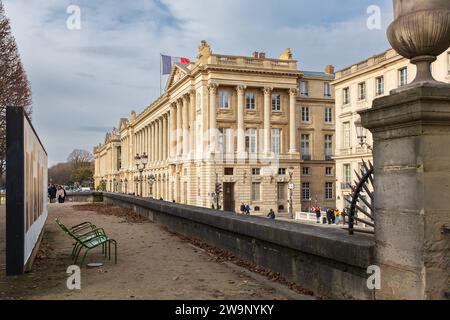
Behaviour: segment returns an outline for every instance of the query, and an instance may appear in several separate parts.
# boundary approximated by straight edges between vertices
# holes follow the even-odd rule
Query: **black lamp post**
[[[135,158],[135,162],[138,172],[139,170],[140,175],[139,179],[140,185],[140,195],[142,198],[143,194],[142,190],[143,180],[143,172],[145,169],[148,163],[148,157],[144,151],[143,155],[141,155],[137,154]]]
[[[150,193],[150,197],[153,197],[153,185],[155,181],[155,177],[152,173],[151,175],[147,177],[147,179],[149,187]]]
[[[365,129],[362,125],[361,119],[358,119],[354,124],[356,129],[357,137],[359,141],[359,143],[361,147],[365,146],[371,151],[373,151],[373,147],[366,142],[367,137],[365,135]]]
[[[288,184],[289,192],[289,215],[291,219],[294,219],[293,204],[293,191],[295,188],[295,186],[293,182],[293,174],[295,169],[292,167],[291,166],[288,170],[289,178],[289,186]]]

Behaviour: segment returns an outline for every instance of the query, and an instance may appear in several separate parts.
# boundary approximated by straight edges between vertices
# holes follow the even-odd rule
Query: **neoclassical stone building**
[[[218,183],[223,191],[219,200],[223,209],[239,211],[240,203],[250,203],[254,214],[265,214],[271,209],[281,214],[288,213],[291,181],[294,213],[301,210],[301,171],[299,111],[298,107],[300,78],[304,77],[288,48],[278,59],[267,59],[265,54],[255,52],[252,57],[233,56],[213,54],[208,44],[202,40],[196,61],[189,65],[175,64],[163,95],[140,114],[132,113],[130,119],[121,119],[117,129],[107,135],[104,143],[95,148],[95,178],[96,186],[104,183],[108,191],[128,193],[198,206],[210,207],[215,203],[213,194]],[[141,172],[137,169],[136,156],[148,156],[148,162]]]
[[[342,209],[348,206],[346,199],[352,191],[351,187],[357,179],[355,171],[362,172],[362,161],[373,161],[371,147],[373,143],[371,132],[364,129],[358,135],[358,128],[360,121],[359,111],[371,108],[374,99],[384,96],[389,95],[390,91],[408,84],[415,78],[417,68],[407,59],[401,56],[392,49],[383,52],[337,72],[336,79],[333,83],[336,93],[336,148],[335,153],[337,182],[336,186],[337,208]],[[446,52],[440,55],[432,65],[432,73],[437,80],[444,82],[450,82],[450,47]]]

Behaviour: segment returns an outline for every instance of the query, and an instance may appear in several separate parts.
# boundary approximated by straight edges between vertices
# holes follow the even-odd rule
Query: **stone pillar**
[[[170,157],[173,158],[176,156],[176,106],[175,104],[171,104],[170,111],[170,130],[169,134],[170,146]]]
[[[424,84],[374,100],[372,109],[360,112],[363,126],[372,132],[374,140],[375,193],[376,255],[376,263],[381,269],[381,290],[375,292],[376,299],[445,299],[444,292],[449,291],[450,275],[450,236],[443,232],[444,225],[450,226],[450,147],[450,102],[450,88]]]
[[[296,102],[298,93],[298,89],[290,89],[289,93],[290,95],[289,117],[289,153],[291,154],[295,154],[298,152],[297,149],[297,143],[296,139],[297,127],[295,116],[296,116]]]
[[[245,154],[245,143],[244,120],[244,115],[245,95],[245,91],[246,87],[244,86],[238,86],[237,89],[238,102],[237,105],[237,154],[238,158],[243,158]]]
[[[271,149],[271,140],[270,142],[271,136],[270,120],[271,118],[271,99],[272,89],[270,88],[265,88],[263,89],[264,95],[264,148],[264,152],[266,155],[270,153]]]
[[[160,133],[159,126],[160,128],[159,119],[156,119],[155,122],[155,161],[157,161],[157,163],[160,159],[159,146],[160,146],[159,142],[160,138]]]
[[[155,138],[156,134],[155,126],[155,122],[152,122],[151,126],[152,130],[151,142],[152,146],[151,145],[152,152],[151,150],[152,156],[152,161],[153,163],[156,162]]]
[[[193,159],[195,158],[195,143],[196,117],[196,94],[195,90],[191,90],[189,93],[190,103],[189,102],[190,108],[190,117],[189,115],[190,125],[189,139],[190,145],[189,149],[190,151],[190,158]]]
[[[217,91],[218,85],[216,84],[212,84],[208,86],[209,92],[210,103],[209,108],[209,124],[210,146],[210,152],[215,153],[217,150],[217,132],[216,115],[217,95]]]
[[[182,110],[183,106],[182,103],[183,103],[181,98],[177,102],[177,110],[176,115],[177,113],[176,132],[176,137],[177,155],[178,157],[182,155]]]
[[[183,102],[182,123],[182,136],[183,152],[183,156],[186,158],[188,156],[189,148],[189,128],[188,121],[189,121],[188,117],[189,103],[188,96],[184,94],[183,98]]]
[[[163,160],[163,117],[160,117],[158,120],[158,126],[159,131],[158,136],[158,160],[161,161]]]
[[[167,117],[165,113],[162,118],[162,132],[163,130],[162,137],[162,146],[163,150],[162,153],[162,157],[164,161],[167,159],[167,121]]]

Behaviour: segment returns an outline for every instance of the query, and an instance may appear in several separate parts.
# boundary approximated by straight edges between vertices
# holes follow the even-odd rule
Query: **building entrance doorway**
[[[235,210],[235,204],[234,187],[234,183],[224,183],[223,186],[223,199],[224,211],[230,211],[234,212]]]

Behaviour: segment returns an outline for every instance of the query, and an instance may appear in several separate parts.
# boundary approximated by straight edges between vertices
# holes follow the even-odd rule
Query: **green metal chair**
[[[75,240],[74,247],[72,251],[72,256],[74,260],[74,264],[76,264],[80,253],[83,248],[87,249],[86,250],[83,256],[80,266],[83,266],[87,253],[91,250],[100,246],[102,246],[102,252],[106,257],[109,253],[109,260],[111,260],[111,241],[114,245],[115,253],[115,262],[117,265],[117,243],[114,239],[110,239],[102,228],[98,228],[91,230],[86,233],[82,234],[76,234],[69,229],[56,218],[56,222],[61,229],[67,234]]]

